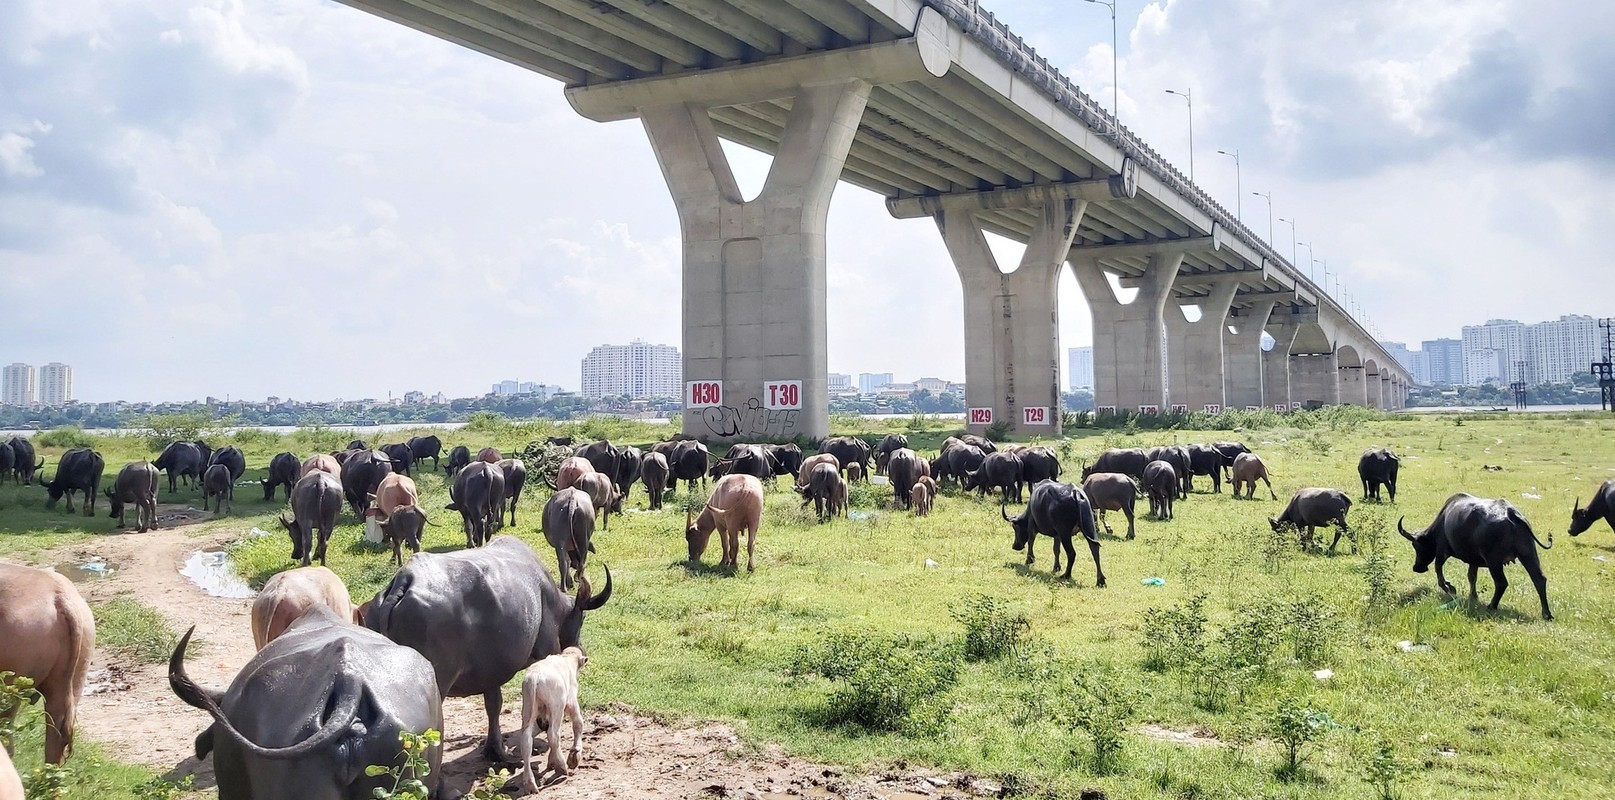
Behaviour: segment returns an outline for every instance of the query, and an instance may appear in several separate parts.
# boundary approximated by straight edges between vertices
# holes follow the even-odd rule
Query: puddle
[[[220,551],[193,551],[179,571],[181,575],[189,580],[211,596],[229,598],[251,598],[256,594],[234,571],[232,562],[227,553]]]
[[[99,559],[94,559],[83,563],[73,562],[65,562],[53,565],[52,569],[75,583],[86,583],[105,579],[111,576],[115,570],[110,565]]]

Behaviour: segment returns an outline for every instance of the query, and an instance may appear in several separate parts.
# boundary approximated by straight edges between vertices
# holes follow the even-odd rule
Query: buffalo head
[[[707,546],[713,529],[702,531],[693,514],[693,510],[687,508],[686,537],[688,548],[689,559],[692,563],[699,561]]]
[[[1008,517],[1005,504],[1001,504],[1000,508],[1003,519],[1011,524],[1014,532],[1013,549],[1017,551],[1021,550],[1027,546],[1033,538],[1030,509],[1025,510],[1015,518]]]
[[[1410,533],[1404,526],[1404,518],[1399,517],[1397,526],[1399,533],[1413,545],[1415,553],[1415,562],[1412,570],[1417,573],[1426,573],[1437,554],[1437,548],[1435,538],[1427,535],[1427,531],[1421,531],[1417,533]]]
[[[1570,516],[1569,535],[1574,537],[1579,535],[1590,527],[1595,520],[1594,516],[1589,510],[1582,508],[1578,496]]]

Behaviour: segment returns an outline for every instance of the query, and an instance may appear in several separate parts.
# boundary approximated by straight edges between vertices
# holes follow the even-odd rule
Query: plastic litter
[[[380,543],[384,541],[385,537],[379,523],[375,517],[367,516],[365,520],[363,539],[367,542],[374,544]]]
[[[939,566],[938,562],[937,562],[929,558],[925,560],[924,565],[927,568],[935,568]]]
[[[81,564],[78,568],[84,571],[99,576],[105,576],[109,571],[109,566],[103,561],[96,560]]]
[[[1542,499],[1541,495],[1528,492],[1522,492],[1522,497],[1529,499]]]
[[[880,475],[875,475],[870,478],[870,484],[877,486],[883,486],[891,484],[888,476]]]
[[[247,536],[248,539],[256,539],[266,537],[272,535],[268,532],[255,526],[252,527]]]
[[[1149,586],[1161,586],[1166,584],[1165,579],[1158,577],[1147,577],[1141,580],[1141,584]]]
[[[1402,640],[1397,643],[1398,648],[1403,652],[1426,652],[1432,649],[1430,645],[1421,643],[1416,644],[1409,640]]]
[[[1455,597],[1454,599],[1441,605],[1439,609],[1446,610],[1452,610],[1460,606],[1462,601]]]
[[[848,518],[854,520],[864,520],[872,518],[873,514],[868,512],[856,511],[848,511]]]
[[[1596,555],[1592,557],[1592,560],[1599,562],[1605,562],[1607,557],[1600,555]]]
[[[1326,681],[1333,677],[1334,674],[1332,670],[1328,669],[1321,669],[1313,672],[1315,679],[1319,681]]]

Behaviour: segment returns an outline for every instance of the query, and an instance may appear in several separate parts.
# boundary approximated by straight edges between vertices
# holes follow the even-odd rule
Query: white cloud
[[[30,154],[35,144],[34,140],[15,132],[6,132],[0,135],[0,170],[9,177],[18,178],[39,177],[44,171],[35,163]]]

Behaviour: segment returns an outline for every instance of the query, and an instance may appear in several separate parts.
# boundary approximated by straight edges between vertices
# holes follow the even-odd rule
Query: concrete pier
[[[1198,303],[1200,317],[1191,323],[1176,303],[1171,304],[1164,315],[1167,334],[1169,389],[1169,403],[1173,406],[1184,405],[1190,411],[1220,410],[1225,405],[1224,388],[1225,365],[1224,358],[1224,339],[1227,316],[1238,285],[1237,279],[1229,278],[1211,286],[1208,295]]]
[[[1232,309],[1226,319],[1223,334],[1224,402],[1228,407],[1242,409],[1248,406],[1263,406],[1265,402],[1264,354],[1261,348],[1262,333],[1277,301],[1264,300],[1242,309]],[[1287,376],[1284,382],[1285,397],[1271,402],[1287,402]]]
[[[1150,254],[1145,271],[1137,282],[1138,293],[1129,304],[1118,300],[1097,257],[1072,259],[1071,266],[1090,308],[1093,320],[1095,403],[1100,408],[1111,407],[1120,412],[1137,412],[1142,407],[1154,407],[1159,413],[1167,410],[1161,346],[1164,313],[1171,294],[1171,288],[1184,257],[1181,251]]]

